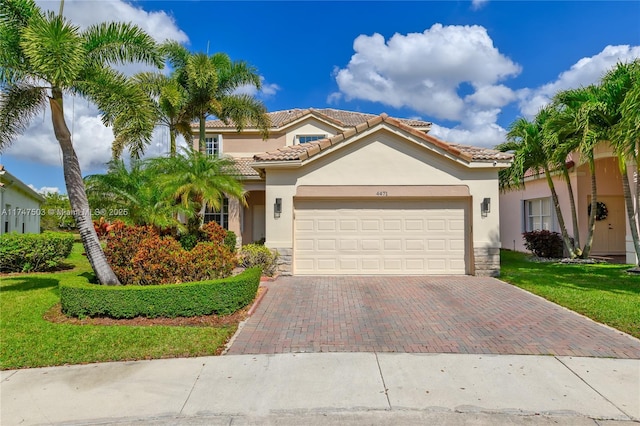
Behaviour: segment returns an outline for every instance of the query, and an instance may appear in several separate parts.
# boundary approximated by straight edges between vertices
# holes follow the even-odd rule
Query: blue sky
[[[531,1],[421,1],[399,2],[369,1],[222,2],[214,1],[97,1],[65,0],[65,15],[82,27],[103,20],[126,20],[139,24],[160,41],[168,38],[180,41],[193,51],[226,52],[235,60],[244,60],[255,66],[263,78],[263,91],[254,94],[263,100],[270,111],[292,108],[327,107],[373,113],[385,112],[395,117],[415,117],[434,122],[432,133],[442,139],[465,144],[493,147],[503,139],[506,127],[519,116],[531,116],[559,90],[591,84],[617,62],[640,57],[640,1]],[[61,157],[50,126],[49,114],[37,118],[27,132],[2,154],[0,160],[10,172],[38,189],[57,188],[66,193],[61,166]],[[103,172],[109,157],[112,133],[100,123],[98,110],[84,99],[68,99],[65,107],[84,174]],[[146,155],[158,155],[167,150],[167,133],[159,129]],[[57,9],[59,2],[39,1],[40,6]],[[133,73],[138,68],[131,66],[126,70]]]

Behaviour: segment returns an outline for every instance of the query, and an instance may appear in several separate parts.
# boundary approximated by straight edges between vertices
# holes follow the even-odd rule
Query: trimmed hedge
[[[60,292],[62,311],[68,315],[78,317],[106,316],[113,318],[133,318],[139,316],[152,318],[161,317],[187,317],[214,314],[225,315],[230,314],[249,304],[255,297],[260,281],[260,268],[251,268],[236,276],[221,279],[187,283],[139,286],[108,286],[91,284],[81,279],[60,283]]]
[[[0,272],[36,272],[49,270],[58,266],[59,262],[68,257],[72,249],[74,241],[74,234],[48,231],[40,234],[27,234],[9,233],[0,236]]]

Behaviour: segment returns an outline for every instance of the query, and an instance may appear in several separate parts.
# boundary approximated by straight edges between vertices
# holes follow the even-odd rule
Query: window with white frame
[[[229,202],[228,198],[224,198],[221,204],[221,208],[217,211],[210,208],[207,208],[204,215],[204,223],[215,222],[221,226],[225,229],[228,229],[229,223]]]
[[[205,153],[210,156],[219,156],[222,152],[222,136],[217,134],[216,136],[210,137],[205,137]]]
[[[326,135],[296,135],[296,138],[298,142],[298,144],[301,144],[319,140],[326,138]]]
[[[524,204],[525,210],[525,231],[544,230],[555,231],[552,205],[552,201],[550,197],[546,198],[542,198],[529,200],[526,200]]]

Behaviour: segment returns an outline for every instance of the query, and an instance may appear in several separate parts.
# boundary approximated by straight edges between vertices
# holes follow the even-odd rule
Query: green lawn
[[[595,320],[640,338],[640,276],[628,274],[626,270],[631,266],[610,264],[572,265],[530,262],[523,253],[503,250],[501,254],[501,279]]]
[[[74,269],[51,273],[0,276],[0,369],[8,369],[122,360],[131,360],[186,356],[213,355],[235,331],[235,326],[217,328],[211,327],[185,327],[151,326],[147,327],[76,325],[51,323],[43,319],[43,315],[53,306],[60,301],[58,284],[67,277],[92,273],[88,261],[82,254],[82,246],[76,243],[68,261]]]

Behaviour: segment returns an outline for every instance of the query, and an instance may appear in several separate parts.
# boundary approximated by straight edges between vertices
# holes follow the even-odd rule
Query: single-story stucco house
[[[431,124],[423,121],[331,109],[294,109],[269,113],[272,124],[269,138],[263,141],[257,128],[247,128],[239,133],[233,125],[215,119],[206,123],[206,152],[211,155],[228,155],[236,160],[247,194],[247,207],[234,200],[226,200],[221,212],[206,212],[205,221],[214,220],[236,233],[244,244],[260,240],[280,254],[280,273],[300,275],[367,275],[371,274],[414,275],[448,274],[499,275],[499,251],[500,245],[498,171],[511,164],[511,155],[492,150],[444,142],[428,134]]]
[[[627,263],[637,263],[625,207],[621,174],[617,157],[607,144],[599,144],[595,151],[595,159],[597,190],[597,201],[601,203],[596,223],[591,254],[595,256],[624,256]],[[508,191],[500,195],[500,234],[503,248],[526,252],[522,236],[522,232],[543,229],[559,232],[558,220],[551,197],[551,192],[543,174],[529,173],[525,179],[523,188]],[[582,245],[586,243],[591,197],[591,185],[588,161],[578,153],[572,153],[566,165],[568,171],[576,205],[578,229],[573,228],[567,184],[558,172],[553,177],[567,231],[570,236],[578,235]],[[635,193],[635,166],[628,164],[628,175],[632,193]]]
[[[3,165],[0,165],[0,235],[11,232],[24,233],[40,233],[40,227],[41,205],[44,201],[44,197],[35,191],[5,169]]]

